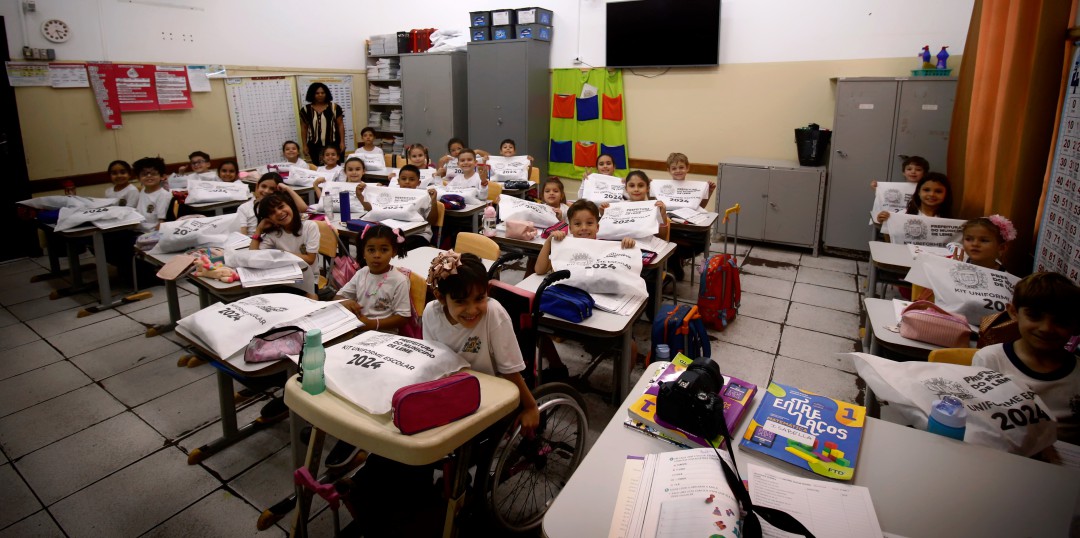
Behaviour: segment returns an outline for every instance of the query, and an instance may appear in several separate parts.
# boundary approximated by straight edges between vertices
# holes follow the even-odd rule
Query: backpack
[[[672,359],[677,353],[682,353],[692,359],[703,357],[711,357],[711,348],[705,326],[698,312],[698,307],[684,304],[676,305],[663,305],[653,323],[652,336],[652,343],[653,357],[657,345],[664,344],[669,346]]]
[[[700,284],[699,296],[697,305],[705,326],[710,329],[723,330],[729,323],[735,319],[741,300],[741,287],[739,270],[735,256],[727,254],[719,254],[710,257],[704,266]]]

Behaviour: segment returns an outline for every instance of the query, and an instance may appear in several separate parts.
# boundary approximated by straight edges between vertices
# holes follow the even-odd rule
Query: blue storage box
[[[527,24],[536,24],[548,26],[553,26],[553,12],[546,9],[535,7],[523,8],[515,10],[517,19],[516,24],[522,25]]]
[[[552,27],[538,24],[525,24],[516,26],[516,36],[520,39],[532,39],[546,41],[551,41],[552,33]]]
[[[516,35],[514,31],[514,27],[511,25],[507,25],[503,26],[491,26],[491,41],[515,39]]]
[[[481,41],[487,41],[491,40],[491,28],[486,26],[482,27],[470,27],[470,41],[474,42]]]
[[[475,11],[470,13],[470,27],[486,27],[491,26],[491,11]]]

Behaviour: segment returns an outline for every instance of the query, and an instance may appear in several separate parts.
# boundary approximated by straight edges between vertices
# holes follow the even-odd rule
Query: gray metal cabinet
[[[868,184],[872,181],[903,181],[902,162],[907,156],[918,155],[927,158],[933,171],[945,170],[949,132],[956,87],[955,78],[842,78],[837,80],[837,99],[829,168],[830,174],[824,224],[824,243],[827,248],[867,251],[869,213],[873,204],[874,193]]]
[[[826,175],[825,167],[804,167],[793,161],[753,159],[733,159],[720,164],[718,182],[718,207],[724,209],[740,203],[739,236],[743,238],[808,247],[817,255]]]
[[[465,52],[405,54],[401,56],[404,125],[408,144],[421,143],[430,149],[433,157],[444,153],[443,149],[450,138],[459,137],[468,140],[468,122],[467,61]]]
[[[541,177],[547,174],[547,166],[550,99],[550,42],[527,39],[479,42],[469,42],[468,47],[468,128],[470,145],[496,153],[502,140],[509,138],[515,140],[518,154],[534,156],[533,166],[540,169]]]

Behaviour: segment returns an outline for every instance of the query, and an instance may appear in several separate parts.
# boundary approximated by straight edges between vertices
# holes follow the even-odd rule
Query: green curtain
[[[616,165],[616,175],[624,177],[628,172],[629,153],[627,147],[627,135],[622,70],[597,68],[586,71],[578,69],[555,69],[552,74],[552,106],[549,147],[549,174],[569,178],[581,178],[587,168],[595,167],[595,156],[604,153],[613,154]],[[586,83],[597,88],[597,97],[581,99],[581,92]]]

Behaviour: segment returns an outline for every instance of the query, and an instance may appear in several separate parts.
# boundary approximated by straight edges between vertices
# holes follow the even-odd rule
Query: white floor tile
[[[128,317],[146,326],[159,325],[169,322],[168,303],[162,303],[129,313]],[[182,317],[192,314],[200,310],[198,298],[196,295],[186,295],[179,298],[180,312]]]
[[[71,357],[120,341],[137,336],[144,336],[146,328],[138,323],[124,316],[119,316],[102,322],[48,338],[50,342],[66,356]]]
[[[799,265],[802,255],[802,251],[798,250],[786,250],[762,245],[758,244],[753,246],[749,254],[750,258],[754,258],[795,265]]]
[[[134,409],[137,414],[168,439],[176,439],[219,418],[220,414],[218,400],[216,376],[209,376],[144,404]]]
[[[22,323],[11,325],[6,327],[0,328],[0,351],[3,351],[18,347],[40,339],[38,335],[26,325]]]
[[[167,393],[211,375],[217,371],[213,366],[206,364],[193,368],[177,367],[177,361],[185,352],[178,351],[158,359],[152,360],[101,381],[102,386],[125,405],[129,407],[135,407]]]
[[[772,278],[743,273],[740,277],[742,291],[786,300],[790,300],[794,283],[791,281]]]
[[[850,274],[857,274],[857,266],[855,261],[847,259],[821,255],[815,258],[812,254],[803,254],[800,262],[800,266],[840,272]]]
[[[63,360],[64,357],[44,340],[38,340],[12,349],[0,355],[0,379],[4,379],[50,364]]]
[[[88,384],[92,381],[68,361],[58,362],[0,381],[0,416],[5,416],[40,403]]]
[[[744,262],[741,267],[742,273],[782,280],[795,281],[797,276],[797,265],[755,258],[752,253]]]
[[[41,272],[42,267],[27,257],[22,259],[13,260],[0,263],[0,280],[6,280],[12,275],[30,271]]]
[[[62,311],[51,314],[26,322],[26,324],[43,337],[47,338],[116,317],[121,314],[112,309],[99,312],[80,318],[77,314],[83,307],[76,308]]]
[[[747,317],[738,317],[723,331],[709,331],[710,336],[714,336],[719,340],[769,353],[775,353],[780,339],[780,328],[779,324]]]
[[[48,444],[56,441],[124,411],[124,407],[103,389],[96,385],[91,384],[12,415],[0,419],[0,443],[10,458],[17,458]]]
[[[807,304],[850,313],[858,313],[860,310],[859,295],[852,291],[848,291],[796,282],[792,296],[792,302]]]
[[[856,403],[860,392],[856,383],[857,376],[836,369],[778,355],[775,362],[773,381],[839,400]]]
[[[25,456],[15,464],[44,503],[49,505],[161,448],[165,440],[133,414],[128,412],[109,419]]]
[[[743,292],[741,296],[741,304],[738,311],[738,316],[744,316],[778,323],[782,323],[786,319],[789,301],[767,296],[748,293]]]
[[[0,506],[4,506],[0,513],[0,528],[7,526],[42,509],[42,505],[34,496],[31,490],[15,470],[10,463],[0,466],[0,484],[4,484],[0,489]]]
[[[859,261],[857,262],[858,274],[864,276],[869,275],[869,262]]]
[[[787,325],[825,333],[845,338],[858,339],[859,316],[852,314],[799,303],[792,303],[788,314]]]
[[[215,536],[265,538],[278,535],[274,530],[259,532],[255,525],[261,513],[253,507],[224,489],[218,489],[144,535],[143,538],[186,538],[196,536],[210,537]],[[317,534],[311,531],[310,536],[330,536],[330,534]],[[309,524],[309,531],[315,530]]]
[[[784,356],[843,370],[855,374],[855,369],[851,359],[841,354],[852,352],[856,350],[857,342],[853,340],[842,338],[789,325],[785,327],[782,336],[779,354]]]
[[[231,488],[256,507],[260,509],[265,509],[275,504],[292,493],[294,488],[292,477],[293,466],[291,448],[284,448],[228,483]],[[312,513],[326,505],[325,501],[320,497],[316,496],[312,505]],[[324,447],[330,448],[334,443],[328,436]]]
[[[50,508],[64,530],[71,536],[138,536],[169,518],[218,487],[220,483],[199,467],[187,465],[185,454],[170,446],[66,498]]]
[[[34,273],[21,273],[10,277],[6,281],[12,286],[5,289],[0,289],[0,305],[8,306],[36,299],[46,298],[55,290],[70,286],[65,280],[55,279],[32,283],[28,280]]]
[[[94,380],[98,381],[137,366],[181,350],[180,346],[169,340],[160,336],[148,338],[141,336],[135,336],[74,357],[70,360]]]
[[[856,276],[852,274],[843,273],[809,267],[801,267],[798,272],[798,276],[795,282],[799,282],[850,291],[856,291]]]
[[[53,520],[44,509],[0,531],[0,538],[64,538],[65,536]]]
[[[33,301],[24,302],[7,307],[10,312],[23,321],[27,321],[57,312],[87,305],[97,301],[96,297],[88,293],[83,293],[70,296],[62,297],[52,300],[45,298]]]
[[[771,375],[775,355],[721,341],[713,341],[712,346],[712,358],[719,366],[722,374],[729,375],[757,385],[761,389],[766,388]]]

